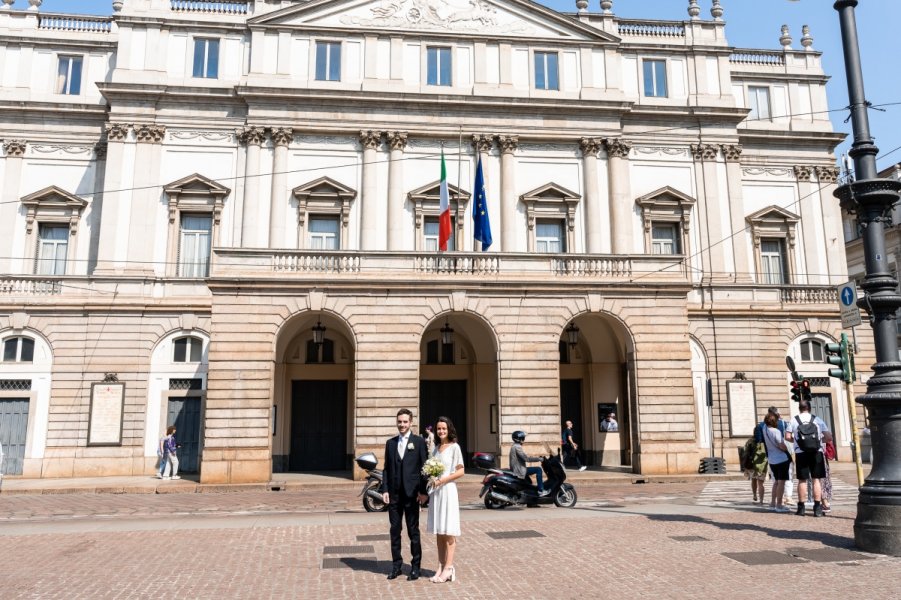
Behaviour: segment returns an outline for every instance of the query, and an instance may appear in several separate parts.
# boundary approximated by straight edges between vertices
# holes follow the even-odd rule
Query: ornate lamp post
[[[857,213],[863,232],[863,244],[866,266],[866,276],[862,286],[865,296],[857,303],[869,313],[874,335],[876,363],[873,367],[875,375],[868,380],[866,393],[855,399],[867,408],[872,438],[872,469],[860,491],[854,528],[856,545],[865,551],[901,556],[901,364],[898,354],[896,314],[901,304],[901,297],[896,290],[898,283],[889,270],[885,248],[885,224],[890,223],[892,206],[901,198],[901,181],[877,179],[876,156],[879,152],[870,135],[854,10],[859,0],[835,0],[834,7],[839,15],[849,94],[854,142],[849,153],[854,161],[855,181],[839,187],[834,193],[843,208]]]

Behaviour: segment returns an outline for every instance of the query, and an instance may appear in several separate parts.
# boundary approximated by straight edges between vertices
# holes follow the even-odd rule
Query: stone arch
[[[711,421],[710,409],[707,404],[709,373],[709,356],[706,349],[700,340],[695,335],[689,334],[689,345],[691,352],[692,387],[695,400],[696,421],[698,445],[701,448],[711,448]]]

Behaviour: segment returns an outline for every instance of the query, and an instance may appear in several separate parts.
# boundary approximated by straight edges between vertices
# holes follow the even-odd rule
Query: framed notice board
[[[754,381],[744,380],[730,380],[726,382],[729,413],[730,433],[732,437],[752,436],[757,422],[756,399]]]
[[[124,413],[125,382],[100,382],[92,384],[89,417],[87,446],[120,446],[122,442],[122,436]]]

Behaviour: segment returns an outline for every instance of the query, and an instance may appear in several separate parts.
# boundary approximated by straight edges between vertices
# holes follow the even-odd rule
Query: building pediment
[[[80,211],[87,206],[87,201],[64,190],[56,186],[50,186],[28,195],[22,198],[21,203],[31,210],[35,209],[39,207],[43,209],[56,209]]]
[[[170,195],[196,195],[219,196],[227,196],[231,190],[215,181],[197,173],[195,173],[164,186],[164,191]]]
[[[745,219],[752,224],[777,223],[795,223],[801,220],[799,216],[779,206],[772,205],[749,215]]]
[[[323,177],[299,186],[293,189],[292,194],[298,198],[320,199],[331,198],[339,198],[347,200],[353,199],[356,195],[356,191],[324,175]]]
[[[669,186],[665,186],[655,191],[640,197],[636,201],[639,206],[646,207],[669,205],[682,206],[695,204],[696,200],[674,188]]]
[[[545,203],[552,202],[573,203],[577,202],[582,196],[555,183],[551,182],[522,195],[521,198],[524,202],[538,202]]]
[[[528,0],[388,0],[311,0],[247,20],[249,25],[283,28],[315,28],[319,30],[330,28],[345,31],[349,28],[365,30],[425,32],[483,37],[523,37],[545,41],[582,41],[606,43],[619,41],[617,38]]]
[[[421,200],[432,200],[437,202],[440,198],[440,179],[409,192],[408,196],[412,201]],[[448,183],[448,195],[451,200],[459,200],[465,203],[470,197],[469,192],[463,190],[452,184]]]

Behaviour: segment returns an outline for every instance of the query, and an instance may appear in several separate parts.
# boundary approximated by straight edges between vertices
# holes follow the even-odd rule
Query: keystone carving
[[[479,134],[473,134],[471,142],[472,148],[478,153],[487,153],[491,151],[493,140],[491,135]]]
[[[817,178],[821,183],[835,183],[838,179],[840,173],[838,168],[834,167],[816,167],[815,170]]]
[[[386,132],[386,136],[389,147],[392,151],[396,150],[403,151],[406,147],[408,139],[408,134],[405,132]]]
[[[25,154],[27,143],[25,140],[6,140],[3,144],[4,151],[7,157],[21,157]]]
[[[743,149],[740,144],[735,144],[733,145],[721,145],[720,148],[727,163],[728,162],[738,162],[740,158]]]
[[[812,175],[813,169],[809,166],[799,166],[801,165],[793,167],[795,175],[798,181],[810,181]]]
[[[135,125],[134,128],[137,142],[150,143],[161,143],[164,137],[166,128],[167,127],[159,125]]]
[[[596,138],[582,137],[579,142],[579,146],[583,156],[584,157],[592,156],[597,157],[603,144],[602,139]]]
[[[608,157],[613,158],[627,158],[632,148],[632,144],[620,138],[603,138],[603,144]]]
[[[502,154],[513,154],[518,149],[519,141],[518,136],[514,136],[494,135]]]
[[[255,145],[260,146],[265,142],[266,136],[265,128],[257,126],[249,126],[235,132],[236,133],[239,143],[249,146],[250,145]]]
[[[129,130],[131,126],[130,124],[122,123],[108,123],[106,126],[107,137],[109,141],[125,141],[127,138]]]
[[[364,149],[377,150],[381,142],[381,132],[369,130],[360,131],[359,136],[359,140]]]
[[[694,160],[709,161],[716,160],[718,149],[717,145],[709,144],[692,144],[690,147]]]
[[[280,127],[271,129],[271,138],[275,146],[288,146],[293,140],[294,135],[292,128],[287,128]]]

